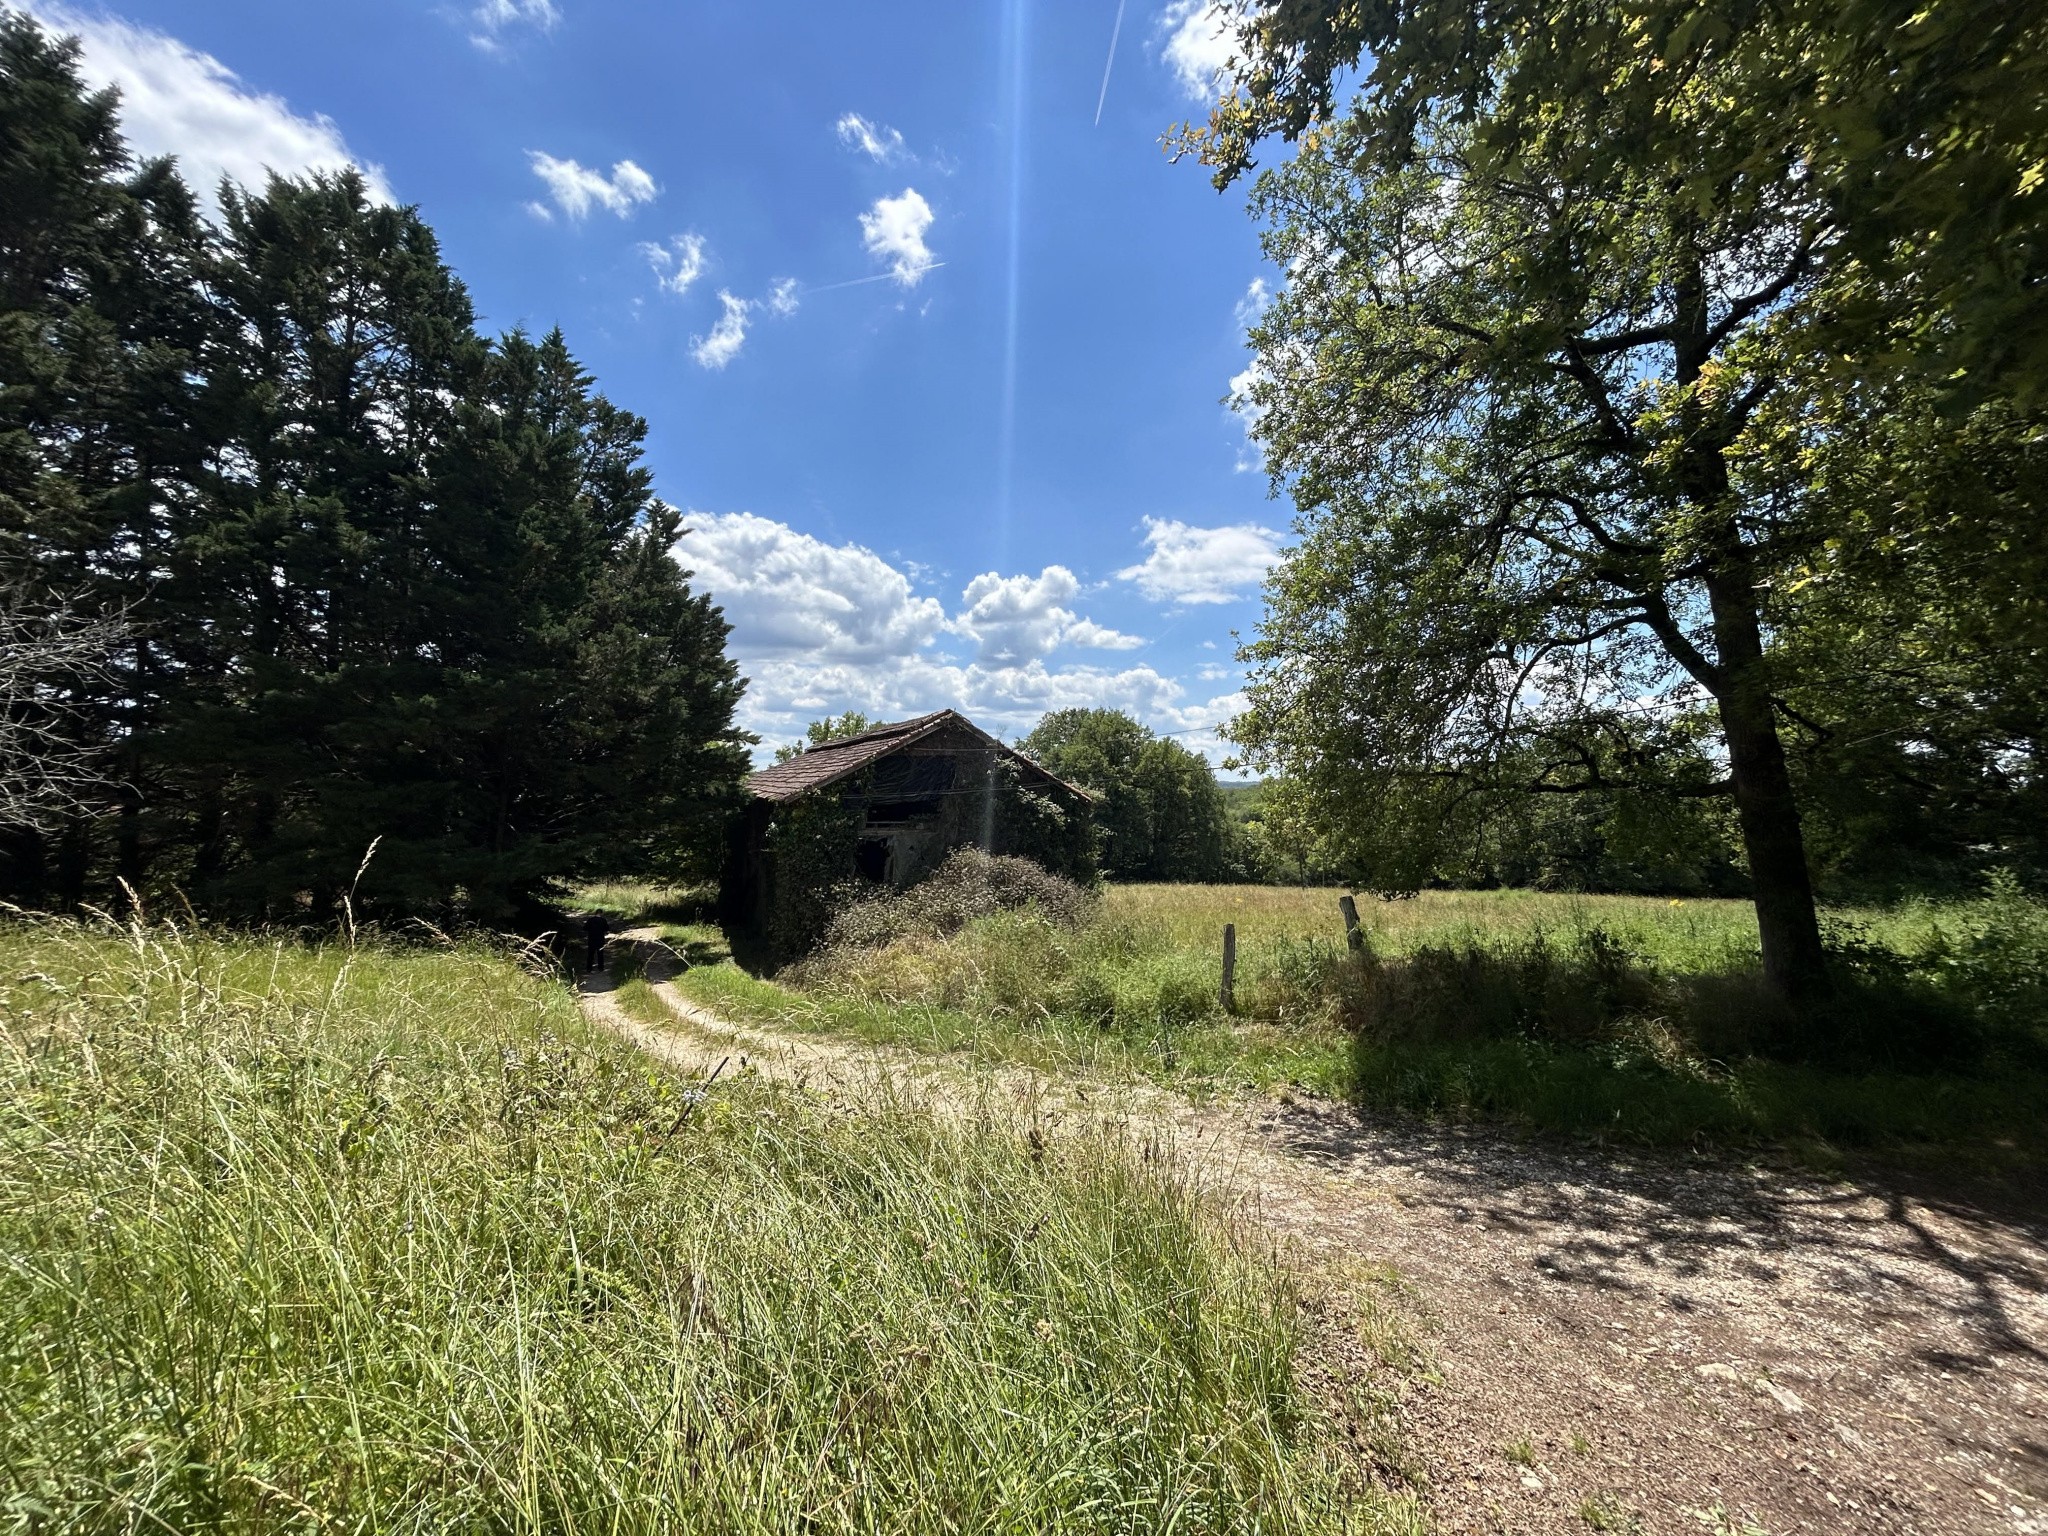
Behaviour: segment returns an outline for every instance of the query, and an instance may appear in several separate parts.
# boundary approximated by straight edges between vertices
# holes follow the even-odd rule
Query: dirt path
[[[657,984],[678,1025],[652,1028],[629,1018],[599,983],[584,998],[592,1017],[684,1071],[706,1073],[721,1060],[830,1095],[914,1094],[937,1109],[1004,1101],[1050,1125],[1075,1117],[1119,1118],[1172,1141],[1176,1163],[1229,1207],[1266,1225],[1308,1259],[1392,1266],[1407,1283],[1434,1370],[1404,1380],[1400,1418],[1442,1532],[1878,1533],[2048,1533],[2048,1219],[1988,1212],[1924,1194],[1712,1162],[1641,1157],[1371,1116],[1335,1103],[1259,1101],[1199,1108],[1156,1087],[1112,1088],[725,1023]],[[1336,1357],[1364,1348],[1325,1338]]]

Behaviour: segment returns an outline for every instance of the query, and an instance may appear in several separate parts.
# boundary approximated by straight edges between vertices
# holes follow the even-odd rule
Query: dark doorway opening
[[[888,870],[890,849],[888,840],[883,838],[864,838],[858,844],[855,862],[856,872],[861,878],[877,883],[884,883],[888,878]]]

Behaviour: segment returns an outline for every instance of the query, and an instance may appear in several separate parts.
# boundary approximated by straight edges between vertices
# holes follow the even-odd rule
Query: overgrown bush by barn
[[[855,859],[862,823],[861,813],[834,794],[811,794],[778,808],[766,831],[765,845],[773,879],[766,938],[771,956],[801,955],[811,948],[856,887]]]
[[[860,893],[827,922],[824,941],[828,947],[877,948],[904,937],[950,937],[975,919],[1009,911],[1033,908],[1055,924],[1072,928],[1093,909],[1094,898],[1088,890],[1024,857],[988,854],[972,847],[955,851],[925,879],[901,893]]]
[[[731,829],[719,909],[735,954],[752,969],[767,971],[800,959],[828,940],[835,917],[869,893],[904,889],[926,878],[951,851],[968,848],[1030,864],[1069,882],[1092,882],[1096,876],[1096,837],[1088,797],[948,711],[823,745],[754,774],[747,783],[754,802]],[[834,761],[855,753],[869,754],[853,766]]]

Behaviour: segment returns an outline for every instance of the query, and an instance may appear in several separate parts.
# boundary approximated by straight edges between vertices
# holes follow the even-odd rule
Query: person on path
[[[583,925],[586,943],[586,973],[596,972],[604,966],[606,944],[610,934],[609,921],[600,912],[587,915]]]

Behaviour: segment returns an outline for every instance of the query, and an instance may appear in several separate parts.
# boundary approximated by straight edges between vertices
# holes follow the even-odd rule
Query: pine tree
[[[19,13],[0,12],[0,459],[0,580],[31,605],[61,603],[104,620],[133,608],[163,579],[180,498],[201,449],[192,379],[194,355],[203,341],[204,311],[193,282],[205,238],[190,194],[167,160],[134,162],[120,137],[114,93],[86,91],[78,73],[76,44],[53,39]],[[86,806],[55,829],[15,832],[4,851],[30,887],[76,903],[111,837],[115,872],[139,880],[145,857],[141,818],[153,771],[143,746],[160,712],[175,664],[157,633],[136,626],[98,687],[69,702],[80,746],[101,753],[111,772],[112,807]]]
[[[0,552],[23,583],[126,614],[136,640],[76,718],[120,753],[116,803],[50,836],[22,834],[0,850],[0,878],[16,896],[72,904],[113,884],[180,891],[222,916],[324,920],[347,898],[359,914],[514,921],[578,876],[687,873],[706,864],[746,763],[732,717],[743,683],[724,651],[726,624],[673,559],[680,519],[657,499],[641,454],[647,424],[598,395],[561,336],[482,338],[466,293],[415,210],[377,205],[355,172],[221,190],[222,221],[209,228],[168,162],[133,166],[120,140],[115,97],[83,90],[70,46],[16,17],[0,22]]]

